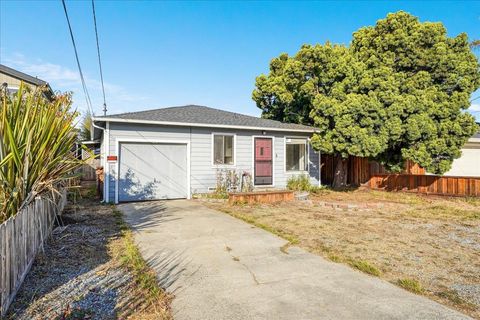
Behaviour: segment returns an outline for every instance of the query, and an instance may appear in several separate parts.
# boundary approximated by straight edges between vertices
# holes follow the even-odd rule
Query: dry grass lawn
[[[339,263],[345,263],[364,272],[380,277],[415,293],[424,295],[476,318],[480,318],[480,199],[431,197],[409,194],[362,190],[339,192],[326,190],[319,194],[312,196],[310,201],[301,201],[271,205],[242,205],[230,206],[226,202],[206,200],[207,205],[258,226],[285,238],[292,243]],[[324,205],[325,202],[329,204],[348,204],[359,208],[347,209],[335,209]],[[279,249],[288,254],[286,246]]]

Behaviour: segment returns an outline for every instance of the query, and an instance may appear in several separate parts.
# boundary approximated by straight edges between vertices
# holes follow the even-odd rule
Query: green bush
[[[287,180],[287,189],[295,191],[307,191],[313,193],[318,193],[325,189],[325,187],[312,185],[308,176],[303,174],[302,175],[298,175],[292,176]]]
[[[296,175],[290,177],[287,182],[287,187],[289,190],[298,191],[309,191],[313,188],[307,175]]]

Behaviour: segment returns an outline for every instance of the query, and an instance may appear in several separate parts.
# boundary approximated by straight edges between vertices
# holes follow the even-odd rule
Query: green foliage
[[[296,175],[289,177],[287,181],[287,189],[295,191],[308,191],[310,190],[312,186],[309,179],[307,175]]]
[[[312,139],[312,146],[323,153],[336,154],[346,158],[350,155],[375,159],[392,171],[401,171],[406,160],[411,160],[425,168],[428,172],[441,174],[449,170],[454,159],[461,156],[460,148],[478,130],[473,117],[464,111],[469,107],[470,94],[480,87],[480,69],[478,61],[472,52],[466,34],[461,34],[453,38],[448,37],[444,26],[440,23],[421,22],[410,14],[400,11],[378,21],[375,26],[362,28],[353,34],[353,40],[349,47],[327,43],[323,45],[304,45],[292,58],[284,53],[270,62],[270,74],[257,77],[256,86],[252,96],[264,117],[283,121],[314,125],[317,131]]]
[[[405,278],[406,279],[400,279],[397,281],[397,285],[405,289],[414,293],[421,294],[424,290],[420,283],[417,280]]]
[[[53,102],[46,101],[40,91],[28,92],[22,85],[17,93],[12,96],[3,95],[0,116],[0,222],[15,214],[25,205],[29,203],[39,194],[46,192],[56,192],[59,185],[67,179],[72,178],[72,173],[81,163],[72,151],[77,138],[74,123],[77,113],[70,111],[71,99],[69,94],[58,95]]]
[[[83,117],[82,120],[79,133],[80,137],[79,137],[81,141],[87,141],[91,140],[91,134],[92,118],[92,114],[88,110]]]
[[[363,260],[353,260],[348,263],[351,265],[351,266],[363,272],[377,277],[381,275],[381,273],[379,269],[372,265],[368,262]]]
[[[297,191],[307,191],[313,193],[317,193],[325,189],[323,188],[325,187],[312,185],[308,176],[303,174],[301,175],[294,175],[288,178],[287,183],[287,188],[288,190]]]

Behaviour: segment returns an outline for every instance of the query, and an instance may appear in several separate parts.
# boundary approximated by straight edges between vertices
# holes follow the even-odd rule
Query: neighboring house
[[[93,129],[93,140],[101,140],[101,164],[105,170],[104,201],[115,202],[157,199],[190,198],[192,194],[212,192],[216,188],[218,170],[233,170],[241,174],[248,172],[251,176],[256,189],[285,188],[290,176],[303,174],[309,176],[311,183],[320,185],[319,154],[310,147],[309,140],[314,131],[312,127],[286,123],[239,114],[201,106],[190,105],[143,111],[93,118],[95,126],[102,127]]]
[[[44,95],[47,99],[52,100],[54,97],[54,93],[51,88],[49,84],[45,81],[24,73],[11,68],[4,65],[0,64],[0,84],[2,87],[2,89],[6,87],[7,92],[11,93],[15,93],[19,88],[22,81],[26,86],[27,86],[34,90],[39,87],[45,88]]]
[[[462,156],[459,158],[454,160],[451,170],[444,174],[446,176],[459,176],[480,177],[480,132],[479,132],[469,139],[462,149]]]

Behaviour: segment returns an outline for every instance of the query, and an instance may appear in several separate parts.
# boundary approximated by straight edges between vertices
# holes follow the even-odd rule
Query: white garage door
[[[188,193],[187,188],[187,144],[149,143],[120,143],[119,166],[118,196],[119,202],[161,199],[168,199],[187,198]]]

